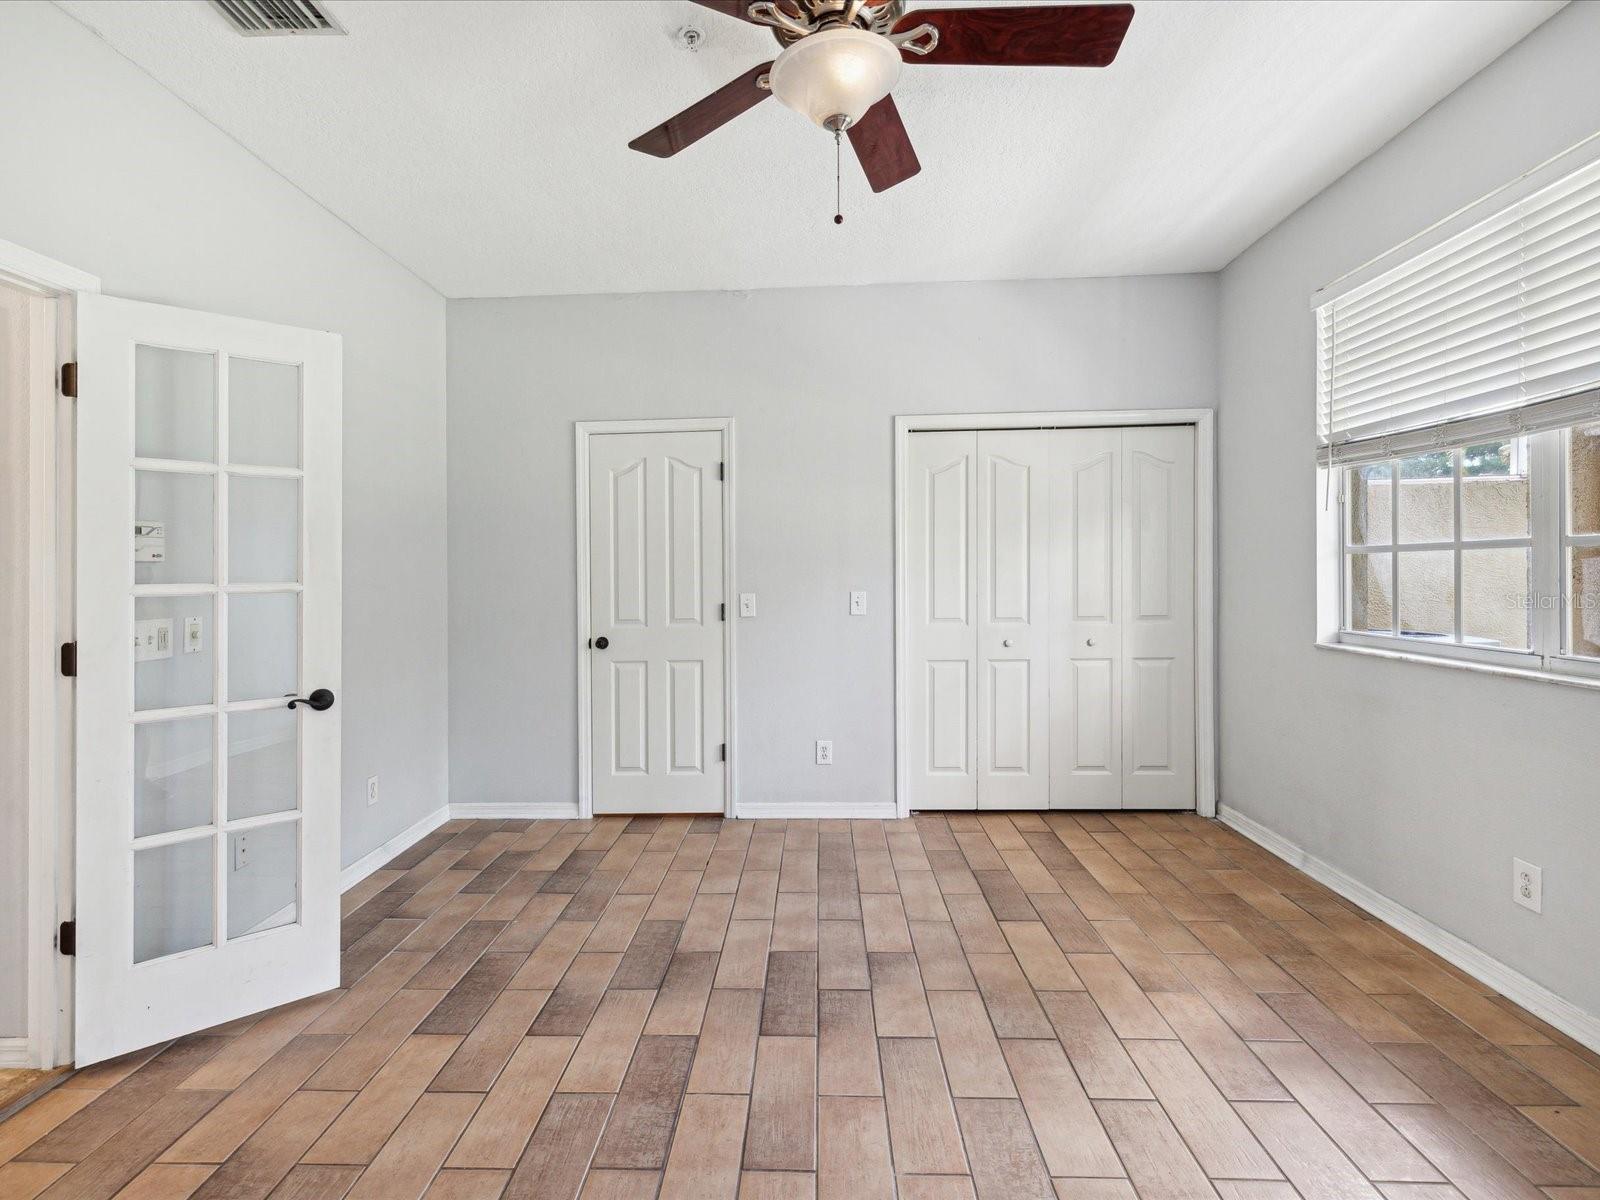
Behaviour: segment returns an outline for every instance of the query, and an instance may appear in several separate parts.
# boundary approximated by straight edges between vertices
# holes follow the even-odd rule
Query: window
[[[1600,677],[1600,160],[1558,176],[1554,167],[1516,185],[1517,197],[1488,216],[1473,212],[1424,252],[1348,285],[1318,306],[1318,455],[1337,485],[1338,589],[1338,642]]]
[[[1342,544],[1341,640],[1540,669],[1567,669],[1600,675],[1600,422],[1520,437],[1498,439],[1341,468],[1339,532]]]

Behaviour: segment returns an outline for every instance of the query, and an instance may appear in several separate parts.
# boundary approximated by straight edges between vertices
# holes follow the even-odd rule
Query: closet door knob
[[[1012,647],[1013,643],[1012,639],[1004,639],[1002,643],[1003,647],[1008,648]]]
[[[1093,647],[1095,644],[1095,639],[1091,637],[1091,638],[1086,639],[1086,646]]]

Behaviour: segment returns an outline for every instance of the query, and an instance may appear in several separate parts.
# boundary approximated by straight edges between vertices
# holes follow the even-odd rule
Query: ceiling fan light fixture
[[[830,28],[805,37],[788,47],[773,63],[769,79],[772,93],[785,105],[822,127],[836,132],[854,125],[874,105],[890,92],[898,79],[902,62],[899,50],[887,37],[860,28]]]

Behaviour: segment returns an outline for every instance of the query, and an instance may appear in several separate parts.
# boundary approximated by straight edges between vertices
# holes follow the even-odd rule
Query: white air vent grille
[[[247,36],[322,34],[344,35],[346,30],[318,4],[310,0],[211,0],[214,5],[240,34]]]

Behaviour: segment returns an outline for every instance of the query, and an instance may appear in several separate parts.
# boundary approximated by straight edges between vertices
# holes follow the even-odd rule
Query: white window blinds
[[[1600,160],[1528,194],[1438,245],[1317,308],[1318,436],[1324,463],[1331,452],[1343,463],[1553,427],[1600,414]]]

